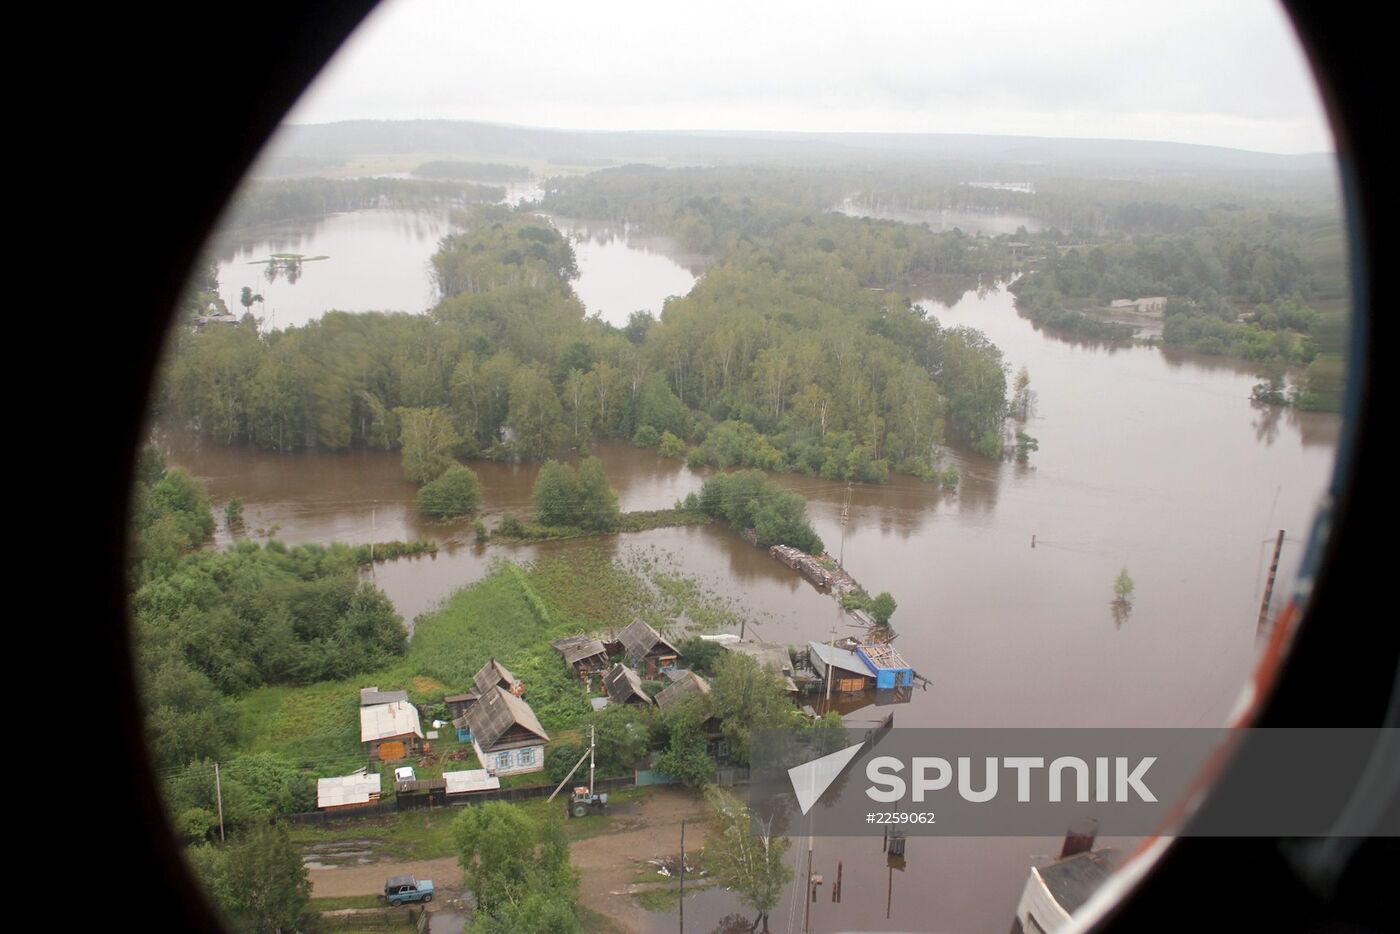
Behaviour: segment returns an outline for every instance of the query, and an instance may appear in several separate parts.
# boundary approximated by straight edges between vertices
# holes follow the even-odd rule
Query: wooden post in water
[[[1257,624],[1257,631],[1262,629],[1267,618],[1268,609],[1270,602],[1285,536],[1285,530],[1280,529],[1277,535],[1275,547],[1267,579]]]

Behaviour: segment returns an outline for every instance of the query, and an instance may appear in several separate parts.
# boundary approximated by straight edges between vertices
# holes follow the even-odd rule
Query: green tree
[[[422,487],[418,492],[417,501],[420,510],[426,515],[436,518],[443,518],[467,515],[475,510],[479,502],[479,484],[477,475],[469,468],[454,463],[439,477]]]
[[[452,451],[461,442],[447,410],[439,407],[401,408],[395,410],[400,422],[400,439],[403,474],[412,483],[422,485],[440,476],[453,464]]]
[[[224,509],[226,527],[232,530],[241,528],[244,520],[244,512],[242,499],[235,495],[230,498],[226,504]]]
[[[784,858],[790,841],[771,832],[771,821],[756,821],[754,815],[730,794],[716,787],[709,787],[706,792],[714,830],[707,839],[706,861],[718,883],[735,891],[741,903],[759,914],[764,931],[768,931],[768,915],[779,903],[793,872]],[[755,822],[761,829],[759,833],[752,832]]]
[[[572,525],[580,496],[576,474],[569,466],[550,459],[542,465],[533,488],[533,497],[535,508],[535,520],[539,525],[560,527]]]
[[[1136,585],[1124,565],[1114,582],[1115,603],[1124,606],[1130,603],[1133,592]]]
[[[564,438],[565,426],[563,409],[551,382],[539,368],[527,368],[519,371],[512,380],[507,421],[515,434],[514,445],[521,456],[533,460],[542,459],[558,451]]]
[[[707,712],[719,718],[732,758],[742,765],[749,761],[753,731],[794,724],[795,708],[789,699],[779,673],[761,666],[752,656],[728,652],[717,664],[717,673],[711,684]]]
[[[609,485],[600,460],[591,456],[580,463],[576,474],[577,502],[573,524],[590,531],[611,532],[618,528],[620,517],[617,494]]]
[[[896,601],[889,592],[882,592],[870,601],[869,610],[876,622],[882,626],[887,626],[897,606]]]
[[[573,932],[581,930],[574,911],[577,900],[578,875],[569,863],[568,844],[557,816],[536,820],[514,805],[503,802],[486,802],[478,807],[464,808],[451,827],[466,884],[477,904],[477,928],[484,931],[538,930]],[[546,926],[536,925],[528,912],[537,912]]]
[[[224,851],[221,859],[201,860],[199,865],[213,877],[206,877],[210,893],[232,928],[257,934],[280,934],[304,929],[311,888],[309,875],[299,850],[291,841],[286,829],[279,825],[261,825]]]

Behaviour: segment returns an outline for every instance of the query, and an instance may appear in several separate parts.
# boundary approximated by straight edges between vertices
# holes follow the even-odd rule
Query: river
[[[1111,347],[1051,337],[1017,315],[1005,289],[968,293],[951,305],[925,303],[942,324],[976,326],[1003,350],[1011,373],[1026,365],[1037,400],[1026,429],[1041,446],[1026,466],[950,451],[963,479],[957,493],[945,493],[907,477],[853,489],[844,545],[845,565],[872,593],[888,589],[900,604],[893,619],[902,652],[933,684],[895,709],[898,726],[1202,726],[1222,724],[1238,697],[1256,653],[1255,625],[1273,536],[1287,529],[1276,595],[1288,592],[1314,509],[1329,479],[1340,426],[1337,416],[1254,407],[1248,397],[1256,377],[1250,365],[1144,347]],[[455,589],[480,578],[495,556],[524,561],[546,550],[592,547],[663,550],[694,575],[753,611],[762,638],[793,644],[829,637],[836,605],[788,569],[721,526],[692,527],[528,546],[475,546],[468,522],[431,525],[418,517],[395,452],[275,454],[200,442],[173,431],[158,432],[172,460],[205,480],[216,503],[235,493],[244,499],[247,529],[271,529],[288,542],[387,540],[430,537],[443,543],[438,555],[381,564],[372,573],[409,623]],[[816,842],[814,865],[831,879],[841,858],[846,892],[841,905],[829,902],[829,885],[813,908],[813,929],[1005,931],[1033,858],[1058,850],[1058,841],[1041,839],[943,839],[910,838],[906,870],[887,870],[878,838]],[[595,446],[625,511],[662,507],[700,487],[706,474],[619,441]],[[472,464],[481,478],[486,515],[528,510],[535,466]],[[845,484],[782,474],[776,479],[807,498],[815,526],[833,553],[840,547]],[[707,931],[736,908],[731,895],[715,891],[687,899],[687,923]],[[1136,583],[1132,611],[1119,621],[1110,610],[1114,577],[1126,565]],[[624,276],[651,261],[623,233],[609,276]],[[772,917],[776,927],[804,908],[800,895]],[[672,929],[674,917],[654,915],[655,929]]]

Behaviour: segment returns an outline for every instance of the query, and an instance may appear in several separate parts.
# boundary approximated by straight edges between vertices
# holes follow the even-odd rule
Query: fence
[[[435,795],[386,796],[367,805],[288,815],[282,818],[292,823],[320,826],[347,820],[357,820],[400,813],[404,811],[473,805],[489,801],[518,801],[547,796],[553,792],[555,785],[549,784],[513,788],[442,798]],[[599,792],[617,791],[636,787],[633,777],[615,777],[595,780],[595,790]]]

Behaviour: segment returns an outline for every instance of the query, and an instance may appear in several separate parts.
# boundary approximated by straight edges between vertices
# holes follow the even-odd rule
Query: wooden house
[[[875,688],[875,676],[860,657],[850,650],[818,642],[809,642],[809,655],[812,668],[825,681],[830,681],[830,690],[834,693],[858,693]]]
[[[551,641],[551,646],[561,653],[566,666],[585,683],[593,673],[607,670],[608,655],[603,642],[594,637],[582,635]]]
[[[654,629],[641,620],[636,620],[621,631],[614,645],[618,648],[610,650],[609,654],[622,654],[624,663],[637,670],[645,680],[656,680],[663,669],[674,667],[681,653]]]
[[[1047,934],[1069,926],[1073,915],[1100,887],[1122,862],[1121,854],[1115,849],[1101,849],[1081,852],[1055,861],[1045,866],[1031,868],[1018,905],[1011,929],[1014,934]]]
[[[702,677],[692,671],[688,671],[658,694],[655,699],[658,706],[663,710],[671,709],[694,698],[703,698],[710,694],[711,690],[709,683]],[[708,716],[701,725],[701,731],[705,737],[707,755],[719,765],[729,762],[729,750],[727,741],[723,737],[722,723],[717,716]]]
[[[532,709],[524,700],[497,685],[487,692],[466,712],[465,719],[471,732],[473,749],[482,765],[497,776],[541,771],[544,766],[544,748],[549,738]]]
[[[424,738],[417,708],[405,699],[389,703],[360,707],[361,739],[370,754],[386,761],[392,761],[404,758],[416,750]]]
[[[640,675],[634,670],[618,662],[604,677],[604,683],[610,703],[619,705],[632,704],[651,706],[654,702],[652,697],[644,691]]]
[[[474,676],[474,689],[479,698],[485,698],[496,686],[517,697],[523,697],[525,692],[523,683],[492,657]]]
[[[461,694],[453,695],[444,697],[444,703],[448,710],[450,720],[455,721],[462,717],[471,706],[479,699],[479,695],[473,691]]]

